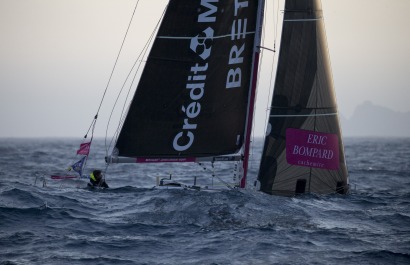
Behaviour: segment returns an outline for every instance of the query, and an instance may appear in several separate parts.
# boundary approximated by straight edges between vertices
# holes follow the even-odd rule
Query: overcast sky
[[[0,0],[0,137],[82,137],[96,112],[137,0]],[[410,24],[410,0],[322,0],[323,9],[336,93],[341,114],[348,118],[352,115],[356,106],[367,100],[396,111],[410,112],[410,32],[408,28]],[[130,66],[134,61],[160,16],[167,0],[140,0],[133,26],[120,61],[123,75],[114,76],[112,89],[118,89]],[[260,97],[256,133],[262,135],[263,126],[266,91],[259,90]],[[110,100],[100,114],[97,130],[99,136],[103,136],[111,108]],[[260,79],[260,89],[266,89],[269,85],[269,75]],[[273,47],[272,33],[263,46]],[[265,64],[269,65],[271,54],[264,52]],[[266,28],[266,32],[275,32],[271,22]],[[272,0],[267,0],[270,9],[274,6]],[[283,10],[283,0],[280,4]]]

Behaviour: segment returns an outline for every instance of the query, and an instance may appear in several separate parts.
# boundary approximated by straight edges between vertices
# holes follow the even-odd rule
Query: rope
[[[217,175],[215,173],[215,169],[214,162],[211,162],[212,172],[212,176],[211,180],[212,182],[211,186],[213,187],[215,186],[213,182],[214,178],[216,178],[220,183],[228,188],[228,189],[233,190],[234,190],[234,187],[233,187],[227,182],[222,179]],[[202,163],[198,163],[198,165],[202,167],[204,171],[207,171],[207,169]]]
[[[113,107],[110,114],[106,129],[105,139],[107,140],[108,136],[108,132],[110,123],[117,104],[124,88],[131,75],[131,74],[138,62],[139,62],[133,78],[129,87],[122,109],[120,117],[122,117],[120,120],[113,138],[111,140],[109,145],[107,147],[107,141],[106,144],[106,153],[108,156],[108,150],[110,149],[113,142],[117,137],[117,134],[118,136],[122,124],[125,119],[125,116],[124,116],[126,104],[128,100],[130,92],[133,86],[136,76],[139,71],[140,68],[143,61],[139,58],[144,58],[148,49],[149,44],[152,42],[153,36],[156,30],[156,28],[155,28],[146,44],[134,63],[123,84],[118,94]]]
[[[123,47],[130,28],[132,21],[138,5],[139,1],[140,0],[138,0],[136,4],[130,21],[128,26],[124,37],[119,51],[116,58],[115,62],[108,81],[104,92],[100,102],[99,106],[92,122],[84,138],[87,138],[87,136],[91,128],[96,121],[103,102],[109,86],[115,70]]]
[[[140,68],[143,61],[139,58],[144,58],[153,39],[159,27],[160,22],[163,18],[165,14],[166,8],[165,8],[162,15],[158,21],[156,25],[149,38],[145,44],[143,49],[138,56],[126,78],[120,91],[117,97],[113,107],[110,114],[106,129],[105,140],[106,155],[108,156],[108,152],[111,147],[113,142],[117,140],[123,123],[127,117],[123,114],[128,112],[130,105],[130,103],[126,112],[125,109],[129,96],[131,90],[135,81],[138,72]],[[129,87],[126,98],[125,98],[123,106],[120,117],[123,117],[119,120],[117,128],[111,140],[109,145],[107,147],[107,141],[108,135],[109,125],[111,121],[112,117],[120,96],[131,74],[138,62],[139,62],[138,66],[136,70],[132,81]]]
[[[267,99],[265,117],[265,123],[264,123],[267,127],[268,120],[268,116],[269,116],[268,112],[270,108],[270,103],[269,101],[273,92],[273,83],[274,75],[273,71],[275,62],[276,46],[277,35],[278,31],[277,29],[278,25],[279,13],[279,0],[277,1],[276,14],[276,23],[275,21],[275,17],[273,22],[275,26],[274,27],[274,49],[272,50],[274,53],[274,55],[273,60],[271,65],[271,69],[270,73],[271,73],[269,85],[269,91]],[[273,6],[273,13],[275,13],[275,9]],[[266,126],[265,128],[265,132],[266,130]]]
[[[139,0],[138,0],[135,6],[129,23],[124,37],[121,46],[119,50],[113,67],[108,81],[106,86],[102,97],[96,113],[84,137],[85,140],[87,138],[90,131],[91,129],[91,134],[90,145],[90,147],[93,139],[94,133],[94,132],[98,116],[100,110],[106,95],[108,88],[110,84],[115,70],[121,53],[126,39],[134,16],[139,2]],[[83,165],[82,164],[82,169],[83,171],[86,166],[86,164],[88,160],[88,155],[87,155]]]
[[[274,22],[274,46],[275,48],[277,38],[278,30],[277,31],[278,24],[279,14],[278,16],[279,10],[279,0],[277,1],[276,16],[276,22]]]
[[[275,54],[274,55],[271,66],[270,77],[269,87],[269,91],[267,99],[265,117],[265,131],[266,133],[266,128],[268,121],[268,116],[269,116],[268,112],[270,103],[269,100],[271,99],[271,95],[273,90],[273,85],[272,85],[274,77],[274,75],[273,71],[275,63],[276,47],[276,43],[278,31],[278,24],[279,14],[278,16],[279,10],[279,1],[281,0],[277,0],[276,15],[276,17],[274,16],[273,20],[274,28],[274,48],[272,49],[267,48],[263,47],[258,47],[261,48],[266,49],[271,51]],[[265,28],[267,16],[266,13],[268,12],[268,8],[265,9],[263,28],[262,29],[262,43],[265,43]],[[258,70],[258,77],[257,82],[258,80],[258,87],[259,85],[259,79],[261,71],[261,67],[263,59],[264,54],[262,49]],[[254,145],[251,145],[251,152],[250,156],[254,156]],[[252,132],[252,140],[250,141],[254,142],[254,126],[251,127],[253,127]],[[273,5],[273,12],[271,13],[275,14],[275,8]],[[253,163],[251,163],[249,167],[250,168],[252,167]],[[256,112],[254,112],[254,115],[256,115]],[[257,94],[259,90],[258,88],[257,92]],[[248,161],[252,161],[251,159]]]
[[[267,10],[265,7],[262,25],[261,43],[265,43],[265,29],[264,25],[266,25],[266,23],[267,15],[266,17]],[[255,156],[254,155],[254,145],[250,143],[250,150],[248,160],[248,173],[250,168],[252,168],[253,165],[251,157]],[[259,79],[261,71],[263,58],[263,52],[260,52],[260,57],[258,67],[257,77],[257,82],[256,86],[258,87],[259,85]],[[256,111],[254,111],[253,114],[252,120],[253,122],[251,132],[251,140],[250,138],[251,143],[254,142],[255,134],[254,135],[255,128],[254,123],[255,125],[255,119]],[[257,101],[259,89],[256,89],[255,94],[255,100]],[[244,176],[242,172],[241,176],[240,177],[238,173],[238,176],[240,179]],[[259,49],[262,47],[258,46],[257,48]],[[256,105],[255,103],[255,107],[256,109]],[[266,6],[266,1],[265,4]]]

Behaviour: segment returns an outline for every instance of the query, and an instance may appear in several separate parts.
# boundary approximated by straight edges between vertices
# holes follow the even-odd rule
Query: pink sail
[[[336,170],[339,168],[339,147],[338,136],[334,134],[323,133],[312,131],[289,128],[286,131],[286,159],[289,164],[300,166]]]
[[[86,142],[81,144],[79,149],[77,150],[77,154],[84,155],[88,155],[90,151],[91,142]]]

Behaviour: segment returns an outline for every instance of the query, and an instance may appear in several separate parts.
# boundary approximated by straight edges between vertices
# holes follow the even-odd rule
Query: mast
[[[252,131],[255,102],[255,99],[257,83],[260,50],[262,31],[265,0],[260,0],[258,4],[256,31],[255,34],[254,46],[253,63],[252,67],[250,88],[249,95],[249,99],[246,124],[245,133],[245,139],[243,155],[243,176],[240,182],[240,188],[246,188],[247,175],[249,159],[250,147],[250,143]]]

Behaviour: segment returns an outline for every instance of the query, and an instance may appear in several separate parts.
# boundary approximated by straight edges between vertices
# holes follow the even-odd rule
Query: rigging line
[[[212,176],[217,178],[217,180],[228,188],[228,189],[232,190],[235,188],[233,187],[227,182],[222,179],[217,175],[215,173],[215,168],[212,166],[213,169]],[[211,185],[214,186],[214,184]],[[212,180],[214,179],[213,177]],[[213,184],[213,181],[212,182]]]
[[[323,32],[325,40],[325,47],[326,51],[325,56],[327,57],[330,68],[331,69],[333,69],[332,66],[331,60],[330,53],[326,31],[326,25],[324,16],[322,15],[323,17],[321,24],[322,23],[324,29]],[[339,131],[341,144],[343,153],[344,165],[347,171],[348,167],[345,161],[346,161],[346,156],[344,150],[343,138],[340,136],[342,136],[342,132],[340,126],[340,125],[339,126]],[[336,93],[334,85],[333,73],[334,72],[330,71],[330,76],[331,82],[334,98],[338,98],[336,96]],[[340,124],[340,118],[338,115],[337,119],[338,125],[339,123]],[[336,111],[338,112],[337,102],[336,105]],[[322,4],[320,0],[320,5],[322,8]],[[321,10],[322,12],[323,15],[323,10]],[[348,174],[347,172],[347,176],[348,178]]]
[[[301,114],[293,115],[289,114],[288,116],[288,114],[282,115],[270,115],[271,118],[276,117],[274,118],[283,117],[311,117],[328,116],[336,116],[339,114],[337,113],[327,113],[325,114]],[[316,109],[313,110],[316,111]]]
[[[276,23],[274,20],[274,49],[275,49],[278,31],[279,14],[279,2],[281,1],[277,0],[276,15]],[[275,14],[275,12],[272,13]],[[273,9],[275,9],[274,7]]]
[[[139,0],[138,0],[136,4],[132,15],[129,23],[124,37],[119,51],[116,58],[115,62],[108,81],[104,92],[102,97],[96,114],[93,120],[93,121],[97,119],[98,118],[98,114],[100,110],[106,94],[112,78],[114,72],[117,64],[123,47],[130,28],[134,16],[139,2]],[[85,139],[88,133],[91,128],[91,126],[90,126],[85,137]]]
[[[255,47],[259,49],[260,57],[258,66],[257,77],[257,82],[256,87],[258,88],[259,87],[262,64],[264,55],[263,51],[260,50],[261,46],[257,46]],[[267,15],[267,10],[268,9],[264,8],[263,21],[262,26],[261,43],[265,42],[266,33],[265,28],[267,18],[266,13]],[[255,127],[255,121],[256,111],[254,111],[252,120],[253,122],[251,129],[251,134],[252,138],[251,139],[251,143],[255,143],[255,133],[254,135]],[[249,158],[254,156],[254,144],[250,144],[250,154],[248,158],[248,162],[250,162],[250,166],[249,164],[248,169],[253,167],[253,159],[249,159]],[[258,97],[259,91],[259,89],[255,89],[255,109],[256,107],[256,102]],[[266,5],[266,1],[264,4]]]
[[[300,111],[305,111],[322,110],[334,110],[337,108],[333,107],[318,107],[312,108],[314,107],[309,107],[305,106],[307,107],[300,108]],[[295,106],[282,107],[280,106],[271,106],[271,110],[275,109],[276,110],[295,110]]]
[[[90,141],[90,143],[92,142],[95,128],[96,122],[96,121],[95,119],[92,125],[92,135]],[[86,167],[89,155],[87,154],[83,164],[82,166],[82,170],[84,170]],[[90,147],[91,149],[91,144],[90,145],[89,149]]]
[[[176,36],[157,36],[158,39],[168,39],[181,40],[179,39],[185,40],[189,40],[193,38],[192,36],[180,36],[182,37]],[[228,38],[232,38],[232,33],[227,34],[214,36],[211,38],[215,39]],[[246,32],[239,34],[242,35],[254,35],[255,33],[255,31],[248,31],[250,32]],[[208,39],[208,37],[198,37],[199,40],[204,40]]]
[[[109,146],[107,146],[107,142],[109,126],[115,109],[121,95],[126,84],[137,63],[139,63],[133,80],[131,83],[130,88],[128,91],[128,93],[124,103],[125,107],[126,101],[127,103],[128,96],[132,86],[135,79],[135,75],[137,74],[142,63],[142,60],[140,60],[141,56],[143,58],[145,54],[143,51],[146,50],[146,49],[150,42],[151,38],[151,36],[143,48],[143,50],[138,56],[127,76],[117,96],[110,114],[106,128],[105,141],[106,155],[108,155],[108,151],[110,148],[112,141],[111,142]],[[123,108],[120,117],[122,117],[124,112],[124,107]]]
[[[268,118],[269,114],[268,115],[269,105],[270,100],[274,89],[273,86],[274,72],[275,58],[276,53],[275,48],[273,49],[275,50],[271,50],[275,53],[274,54],[271,66],[270,77],[268,94],[266,106],[265,116],[265,120],[264,124],[265,128],[264,129],[266,135],[266,127],[268,122]],[[274,48],[276,46],[277,22],[276,24],[275,29],[274,46]],[[277,2],[277,11],[279,8],[279,0]],[[277,14],[276,20],[278,20],[278,16]],[[274,13],[275,13],[275,11],[271,12]],[[273,8],[274,9],[275,9],[274,5]]]
[[[211,182],[211,186],[214,187],[214,178],[215,178],[222,184],[220,185],[225,185],[228,189],[233,190],[234,188],[227,182],[222,179],[217,175],[215,173],[215,167],[214,162],[211,162],[212,174]],[[197,163],[198,166],[200,166],[206,171],[209,169],[206,167],[201,163]]]
[[[118,136],[120,129],[125,119],[124,113],[125,113],[126,103],[127,102],[132,88],[135,81],[137,75],[142,64],[141,62],[138,66],[130,85],[125,99],[124,102],[120,117],[124,117],[124,119],[122,119],[120,120],[116,131],[116,135]],[[114,140],[114,138],[112,138],[110,142],[109,149],[110,149]],[[130,104],[129,103],[126,113],[128,113],[130,106]],[[148,49],[145,49],[143,55],[144,57]]]
[[[221,183],[231,190],[235,189],[233,188],[235,187],[233,187],[228,183],[221,179],[218,175],[214,175]]]
[[[285,19],[284,22],[313,22],[318,21],[324,18],[320,17],[319,18],[303,19]]]
[[[106,163],[106,166],[104,171],[102,172],[104,173],[102,179],[102,180],[104,180],[99,182],[99,186],[101,186],[104,181],[105,183],[106,177],[106,173],[107,175],[108,167],[111,165],[108,163]]]
[[[257,76],[257,86],[258,88],[255,93],[256,100],[257,100],[259,93],[260,76],[261,74],[264,55],[263,49],[272,50],[270,51],[276,52],[273,50],[269,49],[262,46],[261,45],[265,43],[266,33],[265,26],[267,23],[267,15],[269,11],[269,9],[268,8],[264,8],[263,22],[262,31],[262,38],[261,43],[260,46],[257,46],[258,49],[262,49],[262,51],[260,51],[260,57]],[[254,134],[255,128],[256,127],[252,126],[252,142],[255,142],[255,136]],[[254,150],[255,146],[253,143],[251,146],[251,156],[254,156]],[[255,122],[256,110],[253,114],[253,125],[254,125],[256,121]],[[272,68],[271,75],[271,80],[272,78],[273,67],[275,59],[273,58]],[[255,160],[248,159],[251,163],[251,164],[250,168],[253,164],[252,162]],[[266,127],[266,122],[266,117],[265,120],[264,127]],[[268,5],[267,1],[266,3],[265,1],[265,6]],[[269,92],[270,90],[272,88],[269,88]],[[264,131],[266,132],[266,128],[265,129]],[[268,100],[269,102],[269,98],[268,96]],[[269,94],[270,96],[270,91]]]
[[[130,105],[130,103],[127,110],[125,112],[126,103],[128,99],[132,86],[135,80],[137,74],[142,63],[142,61],[139,62],[141,63],[139,63],[133,79],[131,83],[125,100],[123,106],[120,117],[121,117],[118,124],[116,131],[113,136],[107,149],[107,143],[106,146],[106,153],[108,156],[108,151],[111,147],[114,141],[118,140],[119,133],[123,123],[125,121],[125,117],[124,113],[128,113]],[[168,6],[166,6],[161,17],[160,18],[157,23],[149,38],[134,64],[127,77],[121,89],[120,94],[121,94],[124,87],[135,66],[139,60],[139,58],[144,58],[148,50],[148,48],[150,44],[154,38],[155,33],[158,29],[160,24],[160,21],[162,21],[166,11],[167,7]],[[115,106],[117,103],[119,96],[119,94],[117,98],[117,99],[110,115],[110,117],[109,122],[110,122]],[[108,131],[108,125],[110,124],[107,124],[106,135],[105,139],[107,139]]]
[[[266,130],[268,117],[268,113],[267,112],[269,104],[269,100],[271,96],[273,88],[272,85],[273,75],[273,71],[275,63],[275,58],[276,53],[275,49],[271,49],[260,46],[257,48],[273,51],[273,58],[271,66],[269,86],[268,95],[266,105],[265,117],[264,130],[264,134],[266,137]],[[267,15],[266,15],[269,11],[268,7],[265,9],[264,20],[264,25],[266,25]],[[258,67],[258,87],[260,81],[259,77],[261,72],[262,67]],[[263,27],[263,35],[262,43],[265,43],[265,27]],[[260,66],[262,65],[263,57],[264,53],[262,51],[261,54]],[[276,35],[275,33],[274,47],[275,47],[276,39]],[[272,9],[274,14],[275,7],[273,6]],[[255,140],[253,136],[253,141]],[[259,89],[256,91],[259,92]],[[254,151],[252,148],[252,152]],[[257,180],[258,176],[256,176]],[[253,114],[256,115],[256,113]]]
[[[276,52],[276,50],[275,49],[271,49],[263,46],[258,46],[259,48],[267,50],[274,52]]]

